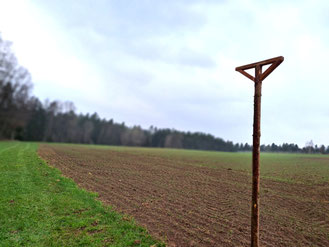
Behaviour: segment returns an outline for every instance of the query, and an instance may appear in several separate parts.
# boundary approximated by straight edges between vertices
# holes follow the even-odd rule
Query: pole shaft
[[[262,80],[261,82],[262,67],[258,64],[255,69],[255,84],[254,107],[254,112],[253,135],[253,144],[252,165],[252,169],[253,173],[252,178],[252,200],[251,211],[252,215],[251,220],[251,247],[259,247],[259,200],[260,176],[259,178],[260,172],[259,164],[260,158],[260,138],[261,134],[260,129],[261,104],[261,96]]]

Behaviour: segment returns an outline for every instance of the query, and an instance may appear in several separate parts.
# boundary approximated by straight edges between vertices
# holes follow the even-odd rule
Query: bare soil
[[[51,165],[60,169],[64,175],[71,178],[81,187],[99,194],[99,199],[108,205],[112,205],[114,209],[133,217],[141,225],[147,228],[152,235],[166,242],[168,246],[250,246],[250,211],[251,179],[248,173],[220,167],[216,168],[198,167],[196,161],[171,157],[114,151],[108,149],[88,148],[76,146],[42,144],[39,149],[39,155]],[[261,179],[261,199],[260,240],[261,246],[329,246],[329,184],[312,185],[288,183],[265,179]]]

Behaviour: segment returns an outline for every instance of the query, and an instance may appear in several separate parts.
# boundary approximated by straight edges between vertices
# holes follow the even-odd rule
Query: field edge
[[[146,229],[138,226],[132,217],[118,213],[110,206],[106,205],[97,199],[97,194],[81,188],[70,178],[64,176],[60,170],[41,158],[38,153],[39,143],[10,142],[0,142],[0,192],[1,196],[0,207],[0,244],[6,246],[109,246],[166,246],[149,235]]]

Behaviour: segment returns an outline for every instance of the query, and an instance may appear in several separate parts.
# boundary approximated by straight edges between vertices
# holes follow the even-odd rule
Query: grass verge
[[[72,180],[62,177],[59,171],[46,165],[47,164],[36,155],[37,144],[33,143],[7,142],[0,142],[0,246],[127,246],[164,246],[164,244],[155,240],[142,228],[138,226],[128,217],[119,214],[95,199],[96,195],[78,188]]]

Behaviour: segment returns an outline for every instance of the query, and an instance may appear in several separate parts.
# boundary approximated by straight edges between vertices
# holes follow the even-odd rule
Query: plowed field
[[[64,175],[71,178],[80,186],[90,191],[98,192],[100,200],[112,206],[117,210],[135,218],[138,223],[146,228],[155,237],[163,240],[170,246],[249,246],[250,236],[250,197],[251,193],[250,155],[228,154],[209,152],[176,151],[129,148],[103,148],[69,145],[52,145],[42,144],[38,154],[51,165],[60,169]],[[262,246],[329,246],[329,184],[327,179],[329,175],[329,156],[321,158],[310,156],[279,156],[264,161],[264,175],[261,179],[261,202],[260,206],[261,220],[260,238]]]

